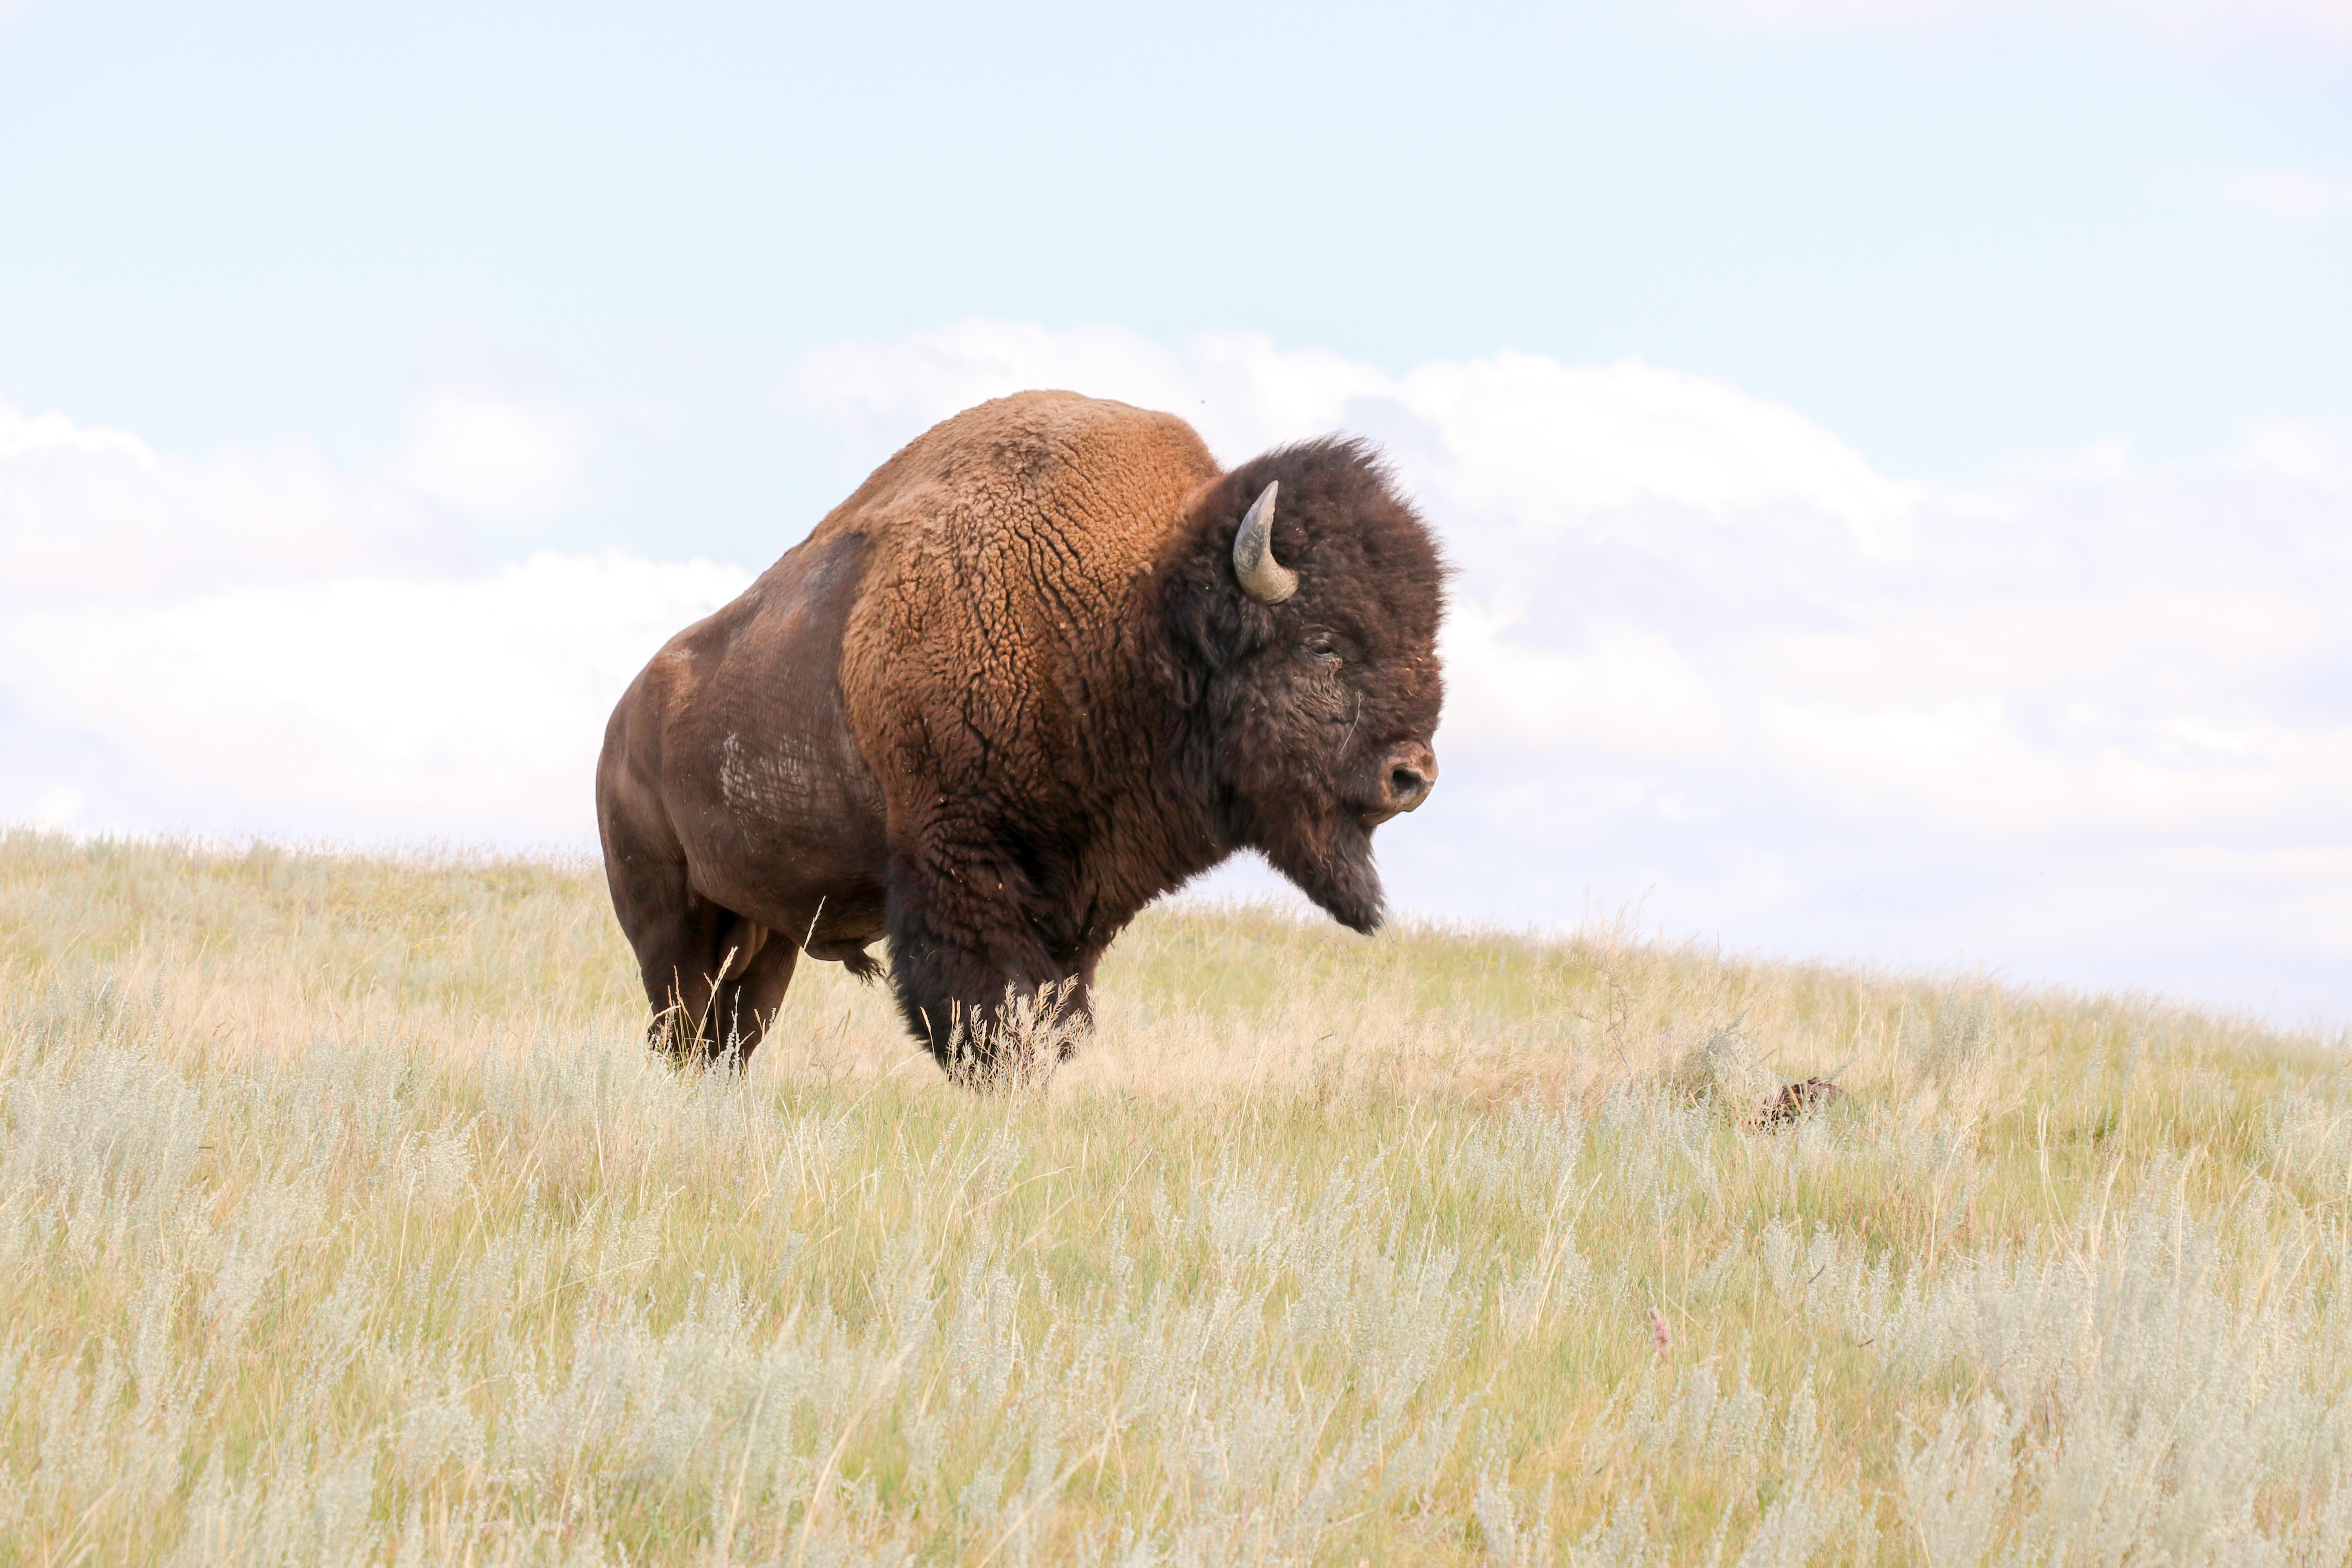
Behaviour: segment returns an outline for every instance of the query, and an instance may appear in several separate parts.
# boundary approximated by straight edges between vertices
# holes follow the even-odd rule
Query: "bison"
[[[1098,958],[1139,909],[1244,847],[1255,848],[1341,924],[1369,934],[1382,918],[1371,831],[1429,797],[1443,684],[1434,649],[1445,570],[1429,531],[1370,446],[1337,436],[1282,447],[1223,472],[1192,426],[1175,416],[1064,392],[1031,392],[983,404],[937,425],[889,459],[738,598],[672,638],[633,681],[611,717],[596,776],[597,810],[611,897],[655,1010],[654,1044],[683,1060],[754,1049],[803,953],[876,977],[870,944],[887,935],[896,998],[910,1030],[959,1080],[991,1072],[1009,1006],[1083,1030]]]

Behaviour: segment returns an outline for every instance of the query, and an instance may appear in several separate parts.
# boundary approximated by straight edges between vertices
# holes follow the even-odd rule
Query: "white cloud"
[[[2252,173],[2231,180],[2224,187],[2224,195],[2237,203],[2286,220],[2310,220],[2352,210],[2352,179],[2331,178],[2299,168],[2288,167]]]
[[[2223,461],[2249,474],[2267,473],[2352,500],[2352,440],[2342,439],[2319,425],[2305,421],[2276,420],[2254,426]]]
[[[133,435],[77,425],[56,412],[31,417],[0,404],[0,604],[173,596],[226,584],[311,579],[340,573],[414,570],[458,558],[464,552],[444,524],[399,491],[343,474],[300,443],[227,447],[198,461],[157,454]]]
[[[413,405],[406,447],[382,462],[341,468],[300,441],[228,447],[196,459],[156,452],[131,433],[80,425],[57,411],[33,416],[0,404],[0,605],[182,598],[206,589],[369,574],[442,574],[480,562],[478,524],[541,523],[578,499],[593,426],[586,416],[555,403],[445,387],[427,390]]]
[[[1795,410],[1642,363],[1578,368],[1524,354],[1389,371],[1234,333],[1160,344],[1124,331],[971,322],[879,343],[836,345],[800,363],[782,398],[844,454],[839,489],[927,424],[982,398],[1026,385],[1067,385],[1186,414],[1226,459],[1337,427],[1384,441],[1463,569],[1446,636],[1445,782],[1428,809],[1383,831],[1381,852],[1401,905],[1501,920],[1575,920],[1591,900],[1765,951],[1938,962],[1967,954],[2024,975],[2139,984],[2279,1007],[2352,1009],[2351,825],[2339,803],[2352,752],[2352,434],[2304,422],[2265,425],[2210,463],[2147,468],[2117,441],[1961,489],[1893,480]],[[41,811],[88,827],[190,826],[586,841],[591,763],[614,697],[661,639],[740,589],[746,568],[542,554],[500,570],[394,570],[416,539],[399,484],[338,472],[293,448],[185,459],[57,421],[0,456],[0,549],[9,565],[46,560],[16,523],[30,514],[97,542],[49,574],[74,591],[0,606],[0,816]],[[118,579],[93,569],[130,542],[166,562]],[[172,529],[212,519],[193,546]]]
[[[1514,752],[1531,758],[1601,755],[1621,760],[1721,756],[1733,735],[1717,693],[1667,638],[1646,627],[1594,618],[1580,647],[1569,651],[1513,638],[1523,615],[1491,616],[1475,599],[1461,598],[1451,608],[1441,647],[1451,690],[1444,726],[1446,744]]]
[[[144,443],[128,433],[100,428],[78,426],[55,411],[29,418],[13,407],[0,405],[0,462],[10,462],[38,454],[65,451],[93,457],[121,456],[142,469],[152,470],[155,456]]]
[[[1027,323],[970,321],[882,342],[838,344],[804,356],[783,389],[786,408],[831,430],[846,454],[843,477],[853,479],[918,430],[980,401],[1034,386],[1067,387],[1184,415],[1227,461],[1304,434],[1343,428],[1377,436],[1407,467],[1444,471],[1456,498],[1468,505],[1545,506],[1556,516],[1581,516],[1646,495],[1717,511],[1783,499],[1810,502],[1873,541],[1905,514],[1912,498],[1829,434],[1785,406],[1749,396],[1727,384],[1627,361],[1605,367],[1568,367],[1543,356],[1505,353],[1485,361],[1423,365],[1400,376],[1316,349],[1281,351],[1261,334],[1205,333],[1171,347],[1114,326],[1056,332]]]
[[[2146,468],[2119,439],[2063,458],[2013,464],[1997,484],[1964,489],[1894,481],[1801,415],[1720,384],[1636,363],[1573,368],[1531,355],[1420,366],[1401,374],[1231,334],[1166,345],[1102,327],[1068,332],[982,321],[811,355],[786,387],[786,405],[827,426],[862,466],[956,407],[1025,385],[1068,385],[1188,414],[1226,459],[1335,426],[1381,437],[1465,569],[1445,639],[1450,680],[1440,800],[1385,836],[1394,889],[1405,902],[1492,917],[1574,918],[1593,889],[1608,901],[1639,898],[1673,929],[1710,928],[1744,945],[1941,959],[1969,952],[2035,973],[2193,987],[2242,1000],[2352,1008],[2352,894],[2283,867],[2352,853],[2337,782],[2352,773],[2352,641],[2336,607],[2352,597],[2352,442],[2312,424],[2266,425],[2213,463]]]
[[[587,778],[606,711],[626,680],[666,636],[736,593],[749,577],[736,568],[545,554],[497,570],[484,562],[478,521],[524,521],[562,503],[575,488],[586,423],[557,407],[443,390],[419,399],[408,448],[383,461],[340,468],[300,442],[225,448],[196,459],[154,451],[134,436],[0,406],[0,814],[85,826],[294,829],[381,837],[433,834],[591,841]]]
[[[593,843],[592,772],[607,713],[628,680],[668,636],[741,592],[749,574],[704,562],[662,564],[623,554],[588,558],[542,553],[481,576],[451,582],[361,579],[211,592],[163,608],[78,606],[16,614],[0,622],[0,669],[37,672],[37,679],[9,682],[14,701],[36,724],[95,739],[137,771],[154,797],[230,802],[242,827],[332,822],[344,833],[373,837],[457,837]],[[44,802],[82,804],[73,786],[53,785]]]
[[[797,363],[780,397],[788,411],[829,431],[845,452],[843,475],[856,478],[917,430],[982,400],[1031,387],[1066,387],[1181,414],[1221,452],[1253,451],[1289,433],[1329,428],[1351,396],[1382,392],[1391,381],[1375,369],[1317,349],[1279,353],[1261,334],[1204,333],[1178,347],[1162,344],[1122,328],[1098,325],[1058,331],[1032,324],[978,320],[883,341],[842,343],[811,352]]]
[[[590,421],[577,411],[548,400],[503,395],[465,387],[443,387],[425,394],[412,409],[409,447],[399,467],[402,477],[424,494],[485,521],[510,524],[541,521],[576,499],[593,436]]]

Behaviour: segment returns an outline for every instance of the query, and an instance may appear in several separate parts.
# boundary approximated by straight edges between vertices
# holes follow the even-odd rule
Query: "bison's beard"
[[[1352,817],[1342,817],[1314,831],[1268,835],[1261,847],[1271,864],[1341,924],[1367,936],[1375,931],[1382,920],[1383,891],[1372,858],[1370,831]]]

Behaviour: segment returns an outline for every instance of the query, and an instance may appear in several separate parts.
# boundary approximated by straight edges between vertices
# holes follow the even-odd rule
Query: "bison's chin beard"
[[[1370,831],[1350,816],[1326,826],[1318,843],[1312,835],[1270,837],[1260,847],[1271,864],[1339,923],[1367,936],[1374,932],[1383,918],[1383,890],[1372,859]]]

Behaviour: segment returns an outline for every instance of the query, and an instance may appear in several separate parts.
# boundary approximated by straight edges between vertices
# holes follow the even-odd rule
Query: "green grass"
[[[1570,942],[1428,927],[1363,940],[1263,909],[1162,910],[1138,922],[1104,965],[1100,1037],[1046,1088],[973,1097],[909,1051],[882,993],[812,964],[748,1072],[677,1075],[642,1052],[643,1005],[593,867],[70,840],[9,831],[0,859],[0,1560],[23,1563],[2342,1563],[2352,1560],[2352,1093],[2344,1045],[2151,1002],[1733,960],[1601,930]],[[1756,1125],[1773,1086],[1844,1063],[1849,1098],[1791,1130]]]

